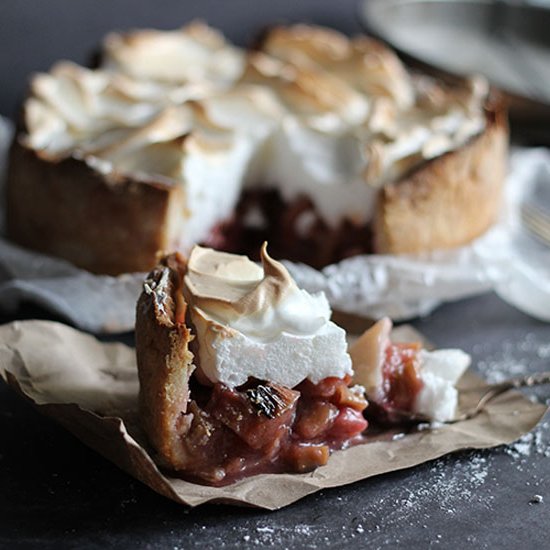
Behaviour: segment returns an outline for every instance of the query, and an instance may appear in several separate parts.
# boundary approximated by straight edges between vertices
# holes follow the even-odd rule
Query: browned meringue
[[[184,279],[184,293],[188,302],[191,321],[195,329],[199,352],[199,373],[211,382],[220,382],[232,387],[242,385],[251,377],[293,387],[307,378],[316,383],[329,376],[341,377],[351,372],[351,360],[347,352],[345,331],[330,321],[330,308],[323,293],[312,295],[298,288],[283,265],[268,256],[265,243],[261,250],[262,269],[245,257],[216,251],[196,246],[189,257],[188,272]]]
[[[183,187],[187,201],[180,247],[184,250],[206,238],[214,225],[230,217],[244,187],[276,188],[287,202],[307,195],[323,222],[336,228],[344,219],[365,226],[372,216],[379,187],[395,180],[419,163],[459,147],[484,128],[483,104],[487,94],[486,84],[478,79],[460,88],[447,88],[429,79],[412,77],[395,54],[376,41],[365,37],[350,39],[332,30],[303,25],[272,29],[261,50],[247,53],[227,43],[220,33],[199,22],[175,31],[137,31],[123,35],[113,33],[106,38],[103,65],[94,71],[64,61],[33,80],[25,111],[27,131],[26,142],[41,155],[56,158],[74,155],[103,173],[116,172],[159,176]]]

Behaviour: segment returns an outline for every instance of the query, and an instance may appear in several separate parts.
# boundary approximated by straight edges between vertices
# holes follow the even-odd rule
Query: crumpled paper
[[[508,186],[510,207],[503,212],[502,220],[486,234],[469,245],[458,249],[419,255],[364,255],[348,259],[319,271],[305,265],[284,262],[300,286],[311,292],[324,291],[335,310],[375,319],[386,315],[395,320],[402,320],[429,313],[442,302],[460,299],[494,289],[506,300],[531,315],[550,322],[550,277],[540,270],[548,253],[522,230],[517,215],[517,206],[523,193],[532,191],[534,180],[544,181],[544,173],[550,174],[550,153],[547,149],[515,150],[512,156]],[[93,275],[57,258],[51,258],[17,246],[0,237],[0,308],[12,311],[24,300],[36,303],[65,318],[78,327],[94,332],[120,332],[131,330],[134,325],[134,311],[144,274],[128,274],[117,277]],[[5,154],[12,135],[10,123],[0,117],[0,174],[5,173]],[[550,188],[550,175],[545,182]]]
[[[473,448],[487,448],[512,442],[535,427],[546,411],[546,406],[532,402],[517,392],[508,392],[491,402],[483,412],[470,420],[395,436],[390,432],[367,443],[333,453],[327,464],[308,474],[268,474],[251,477],[225,487],[209,487],[185,481],[159,470],[139,424],[137,409],[138,384],[134,350],[120,343],[101,343],[91,336],[64,325],[49,321],[23,321],[0,326],[0,377],[36,405],[40,411],[56,420],[83,442],[157,492],[179,503],[194,506],[210,502],[237,504],[272,510],[279,509],[321,489],[340,486],[381,474],[414,466],[460,449]],[[460,404],[462,410],[468,410],[477,401],[485,386],[475,375],[467,372],[461,381]],[[393,336],[395,341],[422,338],[408,327],[399,327]]]
[[[550,247],[543,245],[526,230],[521,221],[520,210],[522,202],[533,202],[550,214],[550,149],[542,148],[516,148],[512,150],[506,188],[506,200],[498,223],[482,236],[466,246],[451,250],[412,255],[367,255],[357,256],[327,267],[320,271],[304,265],[285,263],[298,284],[310,291],[324,291],[334,309],[375,319],[388,316],[395,320],[404,320],[428,313],[443,302],[469,297],[490,290],[495,290],[501,298],[528,314],[540,320],[550,321]]]

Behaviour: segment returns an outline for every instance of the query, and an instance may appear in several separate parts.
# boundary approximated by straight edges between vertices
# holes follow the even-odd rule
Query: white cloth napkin
[[[498,224],[483,236],[467,246],[458,249],[411,256],[365,255],[348,259],[319,271],[302,264],[284,262],[300,286],[311,292],[324,291],[333,308],[349,313],[376,318],[387,315],[398,321],[429,313],[442,302],[455,300],[495,289],[502,298],[529,314],[550,322],[550,251],[528,235],[522,227],[518,214],[518,206],[525,195],[550,188],[550,151],[542,149],[518,149],[513,152],[507,186],[507,205]],[[95,332],[122,332],[133,329],[135,305],[144,274],[127,274],[116,277],[93,275],[59,259],[46,256],[21,248],[0,237],[0,309],[13,310],[24,300],[34,302],[64,317],[78,327]],[[0,175],[5,175],[5,159],[12,133],[10,121],[0,118]]]

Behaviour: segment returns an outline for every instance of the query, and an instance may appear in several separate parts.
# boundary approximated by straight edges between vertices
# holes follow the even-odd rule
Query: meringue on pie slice
[[[140,406],[144,428],[163,465],[185,477],[210,484],[226,484],[248,475],[270,472],[305,472],[325,464],[332,450],[341,449],[362,441],[367,422],[362,414],[367,405],[362,387],[349,387],[352,377],[351,359],[347,351],[345,331],[330,321],[331,310],[323,293],[312,295],[298,288],[283,265],[268,256],[265,245],[261,250],[262,268],[244,257],[198,247],[193,249],[187,262],[177,254],[166,257],[148,277],[137,306],[136,329],[136,346],[140,383]]]
[[[392,343],[390,339],[392,322],[385,317],[364,333],[349,349],[354,369],[354,381],[364,387],[371,406],[370,410],[378,420],[391,423],[395,423],[408,417],[412,419],[416,417],[438,422],[450,421],[455,417],[458,400],[458,393],[455,385],[470,364],[471,360],[469,355],[459,349],[446,349],[431,351],[422,348],[421,343]]]

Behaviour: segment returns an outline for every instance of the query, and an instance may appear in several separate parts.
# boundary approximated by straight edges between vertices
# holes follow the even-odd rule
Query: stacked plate
[[[368,32],[389,43],[403,55],[409,62],[451,78],[471,73],[485,74],[494,86],[502,90],[509,99],[512,125],[516,135],[543,143],[550,143],[550,133],[547,128],[550,120],[550,8],[540,5],[494,0],[365,0],[360,5],[360,17]]]

